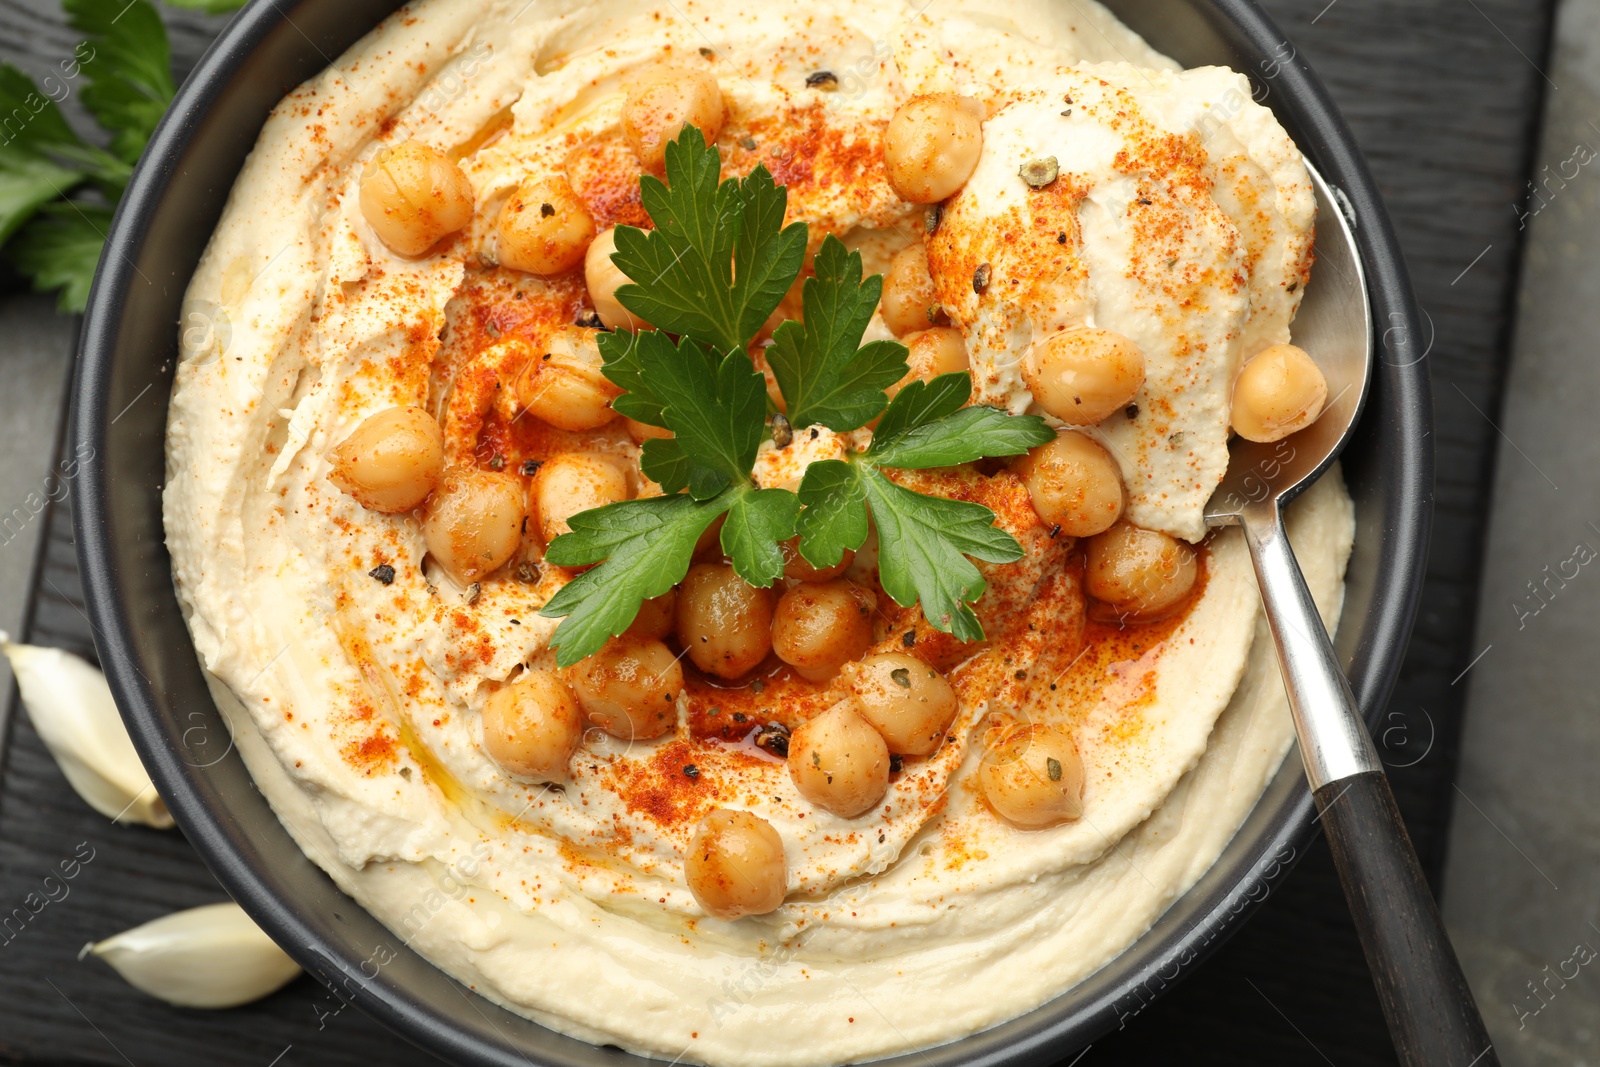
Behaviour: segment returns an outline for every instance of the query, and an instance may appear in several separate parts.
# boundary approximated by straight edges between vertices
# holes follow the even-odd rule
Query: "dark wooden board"
[[[1436,390],[1439,487],[1433,552],[1420,620],[1390,712],[1384,750],[1400,804],[1431,879],[1442,869],[1463,693],[1453,682],[1479,650],[1470,646],[1495,431],[1519,246],[1514,207],[1529,168],[1541,100],[1551,3],[1511,0],[1265,0],[1264,5],[1328,84],[1363,147],[1389,205],[1435,337],[1428,358]],[[315,1065],[433,1063],[361,1015],[303,980],[249,1009],[213,1014],[172,1010],[134,993],[95,961],[75,962],[80,945],[176,908],[221,899],[221,893],[179,834],[109,827],[73,797],[22,715],[16,717],[0,769],[0,916],[19,905],[84,841],[96,857],[8,943],[0,943],[0,1062],[23,1064]],[[1130,1063],[1366,1065],[1396,1062],[1326,848],[1319,840],[1256,917],[1192,979],[1087,1051],[1063,1050],[1062,1064]],[[33,640],[89,652],[90,630],[81,613],[67,517],[53,513],[32,632]],[[72,48],[55,0],[0,0],[0,55],[37,74]],[[220,21],[178,14],[174,66],[186,71]]]

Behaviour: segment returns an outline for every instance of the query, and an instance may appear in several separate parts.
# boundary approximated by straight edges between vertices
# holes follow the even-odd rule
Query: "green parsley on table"
[[[61,311],[82,312],[116,205],[147,142],[175,94],[167,35],[156,8],[145,0],[63,0],[69,24],[86,37],[71,56],[61,58],[41,89],[14,66],[0,63],[0,167],[0,240],[10,261],[42,291],[58,291]],[[69,126],[55,100],[73,92],[108,136],[107,148],[90,144]],[[175,6],[217,13],[240,7],[244,0],[167,0]]]
[[[1019,455],[1055,436],[1042,419],[967,404],[971,378],[963,372],[908,384],[890,401],[885,391],[908,373],[907,349],[897,341],[861,342],[883,288],[880,276],[864,277],[861,257],[831,235],[823,241],[802,291],[803,319],[778,325],[767,353],[794,431],[818,424],[843,434],[881,418],[867,451],[809,465],[798,492],[757,488],[750,474],[767,429],[767,388],[747,350],[802,270],[808,236],[804,222],[782,226],[788,194],[761,165],[743,179],[720,180],[721,155],[691,125],[666,149],[666,182],[645,175],[640,196],[655,228],[618,227],[614,262],[633,282],[617,289],[621,304],[660,330],[602,333],[599,341],[606,377],[625,392],[612,405],[628,418],[673,432],[643,445],[640,468],[667,494],[578,513],[547,549],[549,563],[589,567],[553,596],[541,614],[562,619],[551,642],[563,667],[590,656],[631,624],[644,600],[666,593],[685,576],[700,538],[722,517],[721,546],[740,577],[755,587],[771,586],[783,572],[781,542],[800,535],[799,552],[814,566],[827,568],[864,543],[874,521],[879,531],[879,579],[885,591],[901,606],[919,602],[930,624],[970,642],[984,637],[972,605],[986,586],[970,557],[999,564],[1020,559],[1023,550],[982,505],[915,492],[891,480],[884,470],[950,467],[984,458]]]

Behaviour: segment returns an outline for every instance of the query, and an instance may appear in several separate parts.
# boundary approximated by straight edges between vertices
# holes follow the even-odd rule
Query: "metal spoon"
[[[1329,187],[1309,164],[1318,202],[1317,264],[1295,322],[1295,341],[1312,356],[1327,378],[1330,401],[1317,422],[1279,443],[1263,444],[1234,439],[1227,473],[1206,507],[1208,526],[1240,525],[1250,550],[1268,623],[1276,647],[1307,775],[1400,1061],[1410,1067],[1489,1067],[1499,1063],[1417,860],[1385,774],[1288,541],[1281,508],[1326,470],[1348,439],[1366,399],[1373,356],[1373,328],[1363,272],[1354,236]]]

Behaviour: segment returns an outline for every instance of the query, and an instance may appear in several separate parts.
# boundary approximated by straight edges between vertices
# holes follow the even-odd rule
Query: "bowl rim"
[[[1431,396],[1416,308],[1400,249],[1373,180],[1324,87],[1254,0],[1185,0],[1233,50],[1271,63],[1279,119],[1300,132],[1295,141],[1340,195],[1366,271],[1374,323],[1385,324],[1373,369],[1376,389],[1358,436],[1378,434],[1365,420],[1383,418],[1400,445],[1380,459],[1389,487],[1377,522],[1385,536],[1371,603],[1354,647],[1340,649],[1359,705],[1375,727],[1398,675],[1422,589],[1432,510]],[[533,1062],[525,1049],[469,1033],[427,1001],[381,977],[350,985],[349,976],[363,973],[361,956],[332,945],[271,886],[240,849],[239,829],[213,802],[196,766],[180,757],[182,728],[164,715],[131,635],[135,614],[114,556],[108,467],[90,462],[71,488],[80,570],[99,657],[136,746],[186,836],[230,895],[314,976],[417,1045],[457,1062],[509,1067]],[[1161,918],[1123,953],[1065,993],[1005,1023],[947,1043],[877,1061],[935,1067],[948,1063],[992,1065],[1044,1063],[1125,1024],[1230,937],[1291,869],[1314,833],[1313,800],[1293,750],[1208,873],[1179,898],[1205,892],[1198,920],[1155,937]],[[153,212],[164,200],[181,156],[201,133],[199,118],[226,89],[246,58],[312,0],[255,0],[231,20],[185,81],[152,137],[116,212],[84,317],[72,392],[71,442],[103,456],[112,422],[110,382],[118,356],[122,319]],[[1254,853],[1218,870],[1245,830],[1256,824]],[[605,1062],[647,1064],[644,1059],[602,1049]]]

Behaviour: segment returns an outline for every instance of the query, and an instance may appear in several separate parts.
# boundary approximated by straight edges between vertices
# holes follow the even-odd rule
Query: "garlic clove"
[[[270,995],[296,977],[301,969],[233,902],[194,908],[165,916],[84,948],[78,958],[91,954],[107,962],[125,981],[146,994],[179,1007],[217,1009],[236,1007]]]
[[[175,822],[154,787],[133,746],[103,675],[85,660],[58,649],[13,643],[0,631],[0,648],[10,661],[28,717],[74,790],[95,810],[119,823],[139,823],[160,829],[172,827]]]

